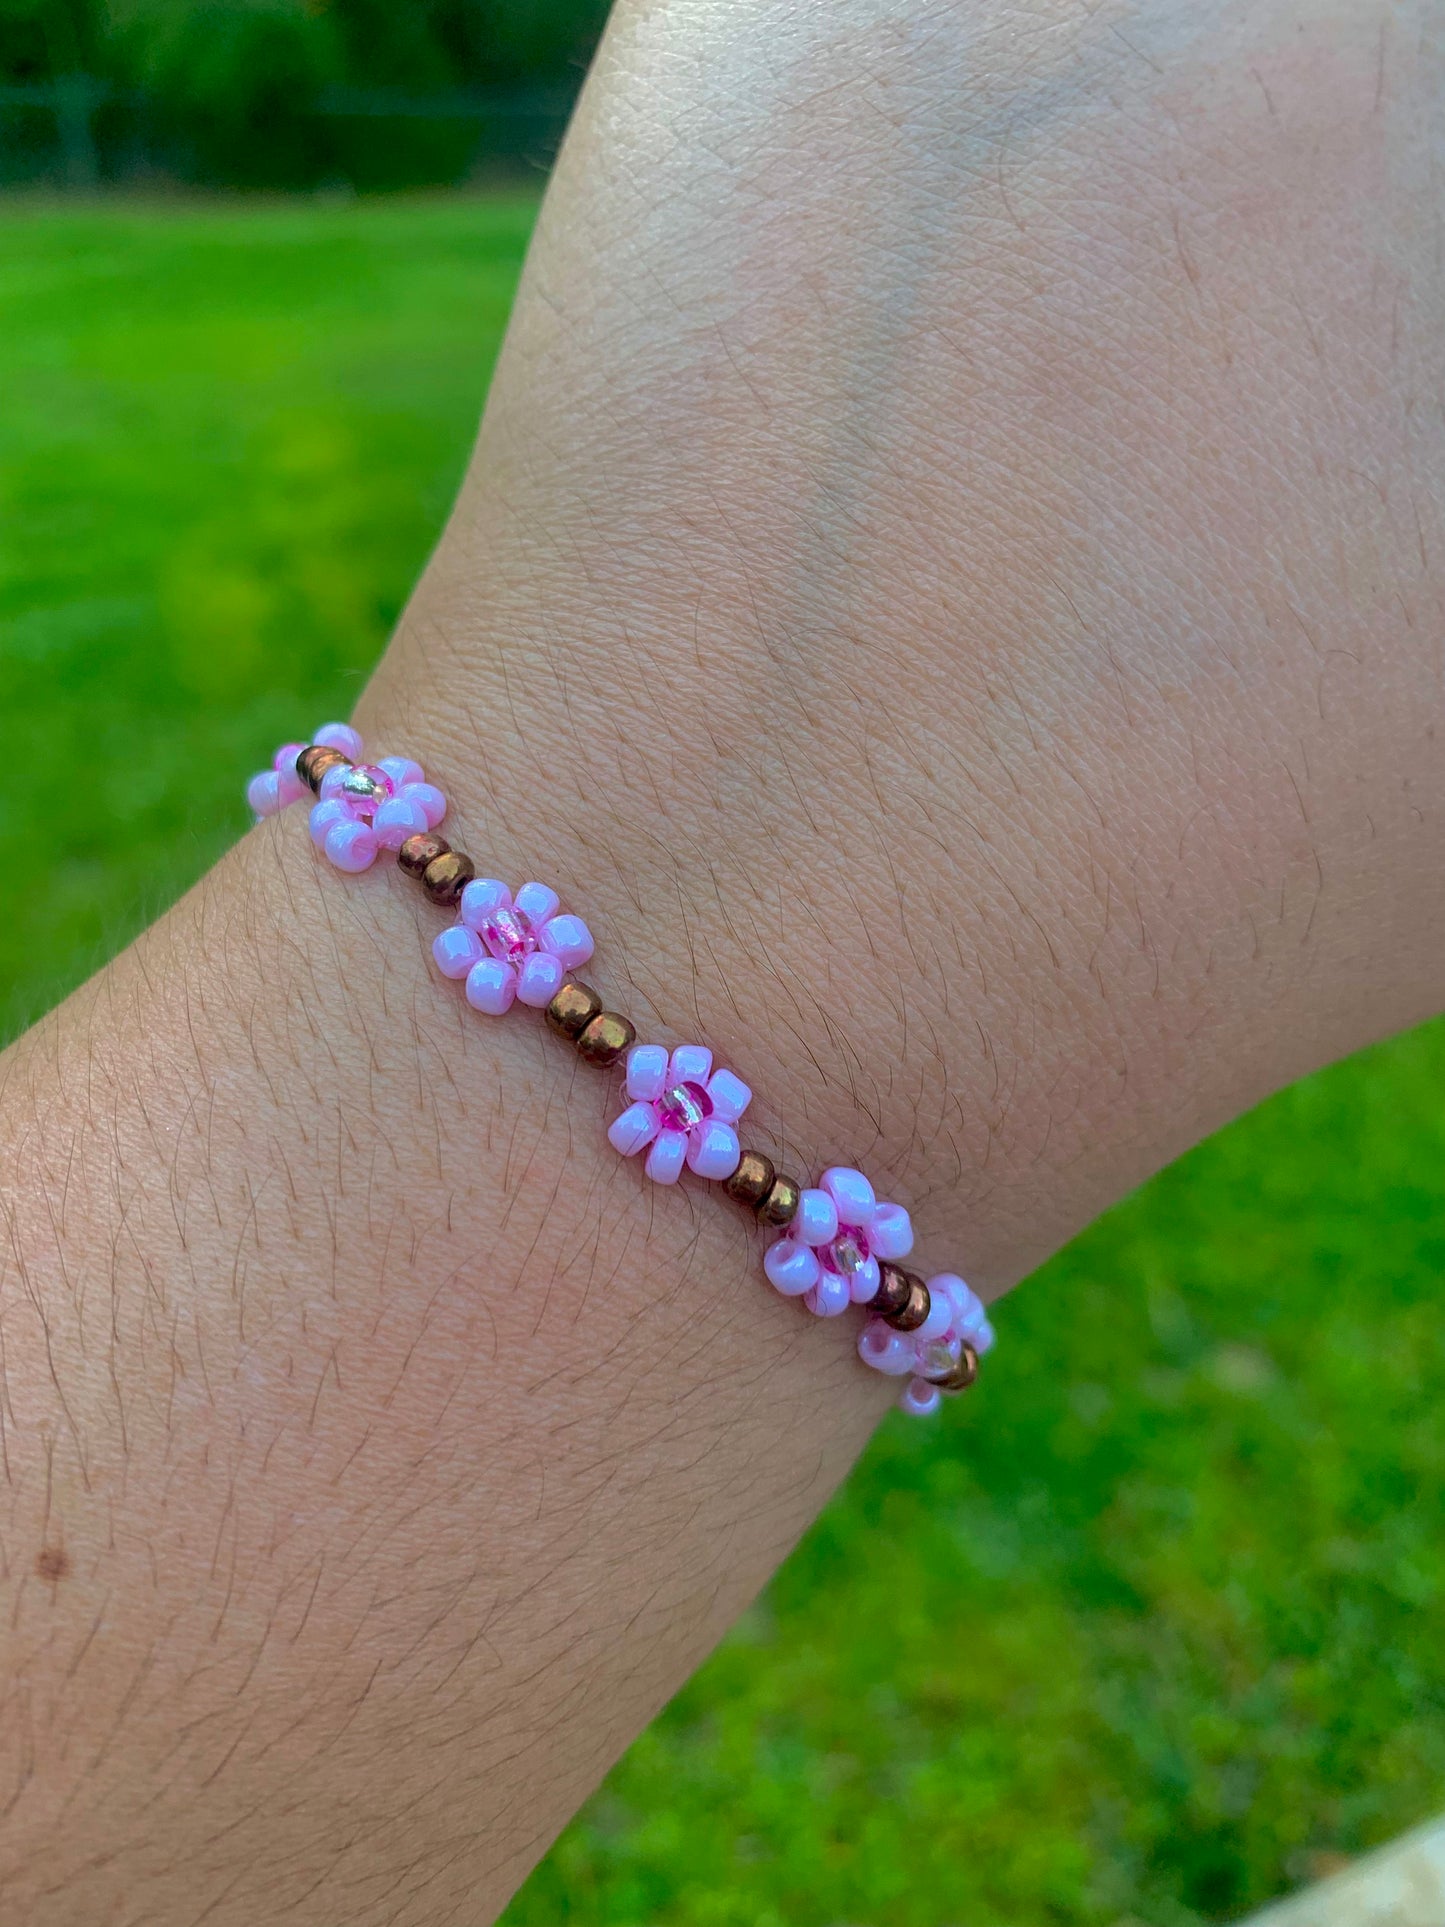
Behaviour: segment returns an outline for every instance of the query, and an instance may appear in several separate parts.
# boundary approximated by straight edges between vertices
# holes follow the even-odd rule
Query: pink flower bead
[[[313,738],[313,744],[337,749],[353,763],[359,761],[363,753],[363,742],[359,733],[347,723],[327,723],[317,730]]]
[[[399,792],[408,785],[425,783],[425,776],[422,766],[410,758],[399,756],[389,756],[378,759],[378,766],[390,777],[395,791]]]
[[[312,806],[308,818],[309,833],[314,844],[320,849],[324,849],[327,834],[336,825],[355,821],[344,804],[334,797],[328,800],[319,801]]]
[[[941,1395],[937,1387],[920,1378],[913,1378],[899,1400],[901,1408],[911,1416],[926,1417],[936,1413],[941,1403]]]
[[[858,1340],[858,1352],[863,1362],[881,1373],[891,1376],[912,1375],[917,1369],[916,1348],[911,1344],[908,1335],[898,1332],[881,1319],[874,1319],[864,1326]]]
[[[453,924],[440,931],[433,942],[433,957],[442,976],[452,980],[463,980],[482,958],[482,948],[480,940],[473,931],[460,924]]]
[[[334,823],[327,831],[323,843],[324,853],[336,868],[347,873],[358,873],[370,867],[379,851],[375,835],[367,825],[354,821]]]
[[[557,916],[557,892],[544,883],[524,883],[515,895],[494,877],[476,877],[464,888],[457,911],[461,927],[475,934],[489,967],[478,981],[480,992],[473,997],[469,978],[467,996],[476,1007],[499,1016],[517,1000],[541,1010],[551,1003],[567,972],[566,957],[576,951],[585,960],[591,956],[591,938],[581,918]],[[410,802],[418,787],[411,783],[398,802]],[[554,935],[561,926],[561,943]]]
[[[623,1156],[631,1156],[650,1146],[646,1168],[648,1176],[661,1183],[675,1182],[685,1164],[699,1175],[712,1180],[727,1179],[737,1168],[741,1153],[735,1125],[751,1100],[751,1090],[731,1071],[712,1069],[712,1052],[702,1045],[683,1045],[669,1053],[662,1045],[634,1044],[627,1058],[626,1089],[632,1103],[609,1127],[609,1140]]]
[[[558,916],[557,892],[535,881],[522,885],[514,898],[508,887],[497,879],[475,879],[464,887],[458,908],[459,926],[475,936],[486,970],[477,962],[468,979],[468,999],[480,1010],[502,1015],[515,1000],[539,1008],[547,1006],[560,986],[568,965],[559,951],[579,950],[581,961],[592,954],[592,939],[578,918]],[[574,933],[565,928],[561,945],[548,941],[559,925],[575,926],[584,941],[571,946],[564,940]],[[408,786],[396,801],[410,803],[418,786]]]
[[[294,743],[285,745],[277,751],[273,765],[278,777],[278,790],[282,809],[301,800],[309,794],[308,786],[296,771],[296,758],[307,745]]]
[[[663,1131],[652,1142],[645,1165],[646,1176],[654,1182],[665,1185],[675,1183],[680,1177],[687,1151],[687,1141],[683,1132]]]
[[[372,819],[372,827],[380,846],[385,849],[395,851],[412,835],[430,829],[432,825],[419,805],[404,792],[381,802]]]
[[[276,814],[282,807],[279,791],[280,778],[273,768],[253,776],[247,786],[246,801],[257,819]]]
[[[424,781],[411,781],[400,787],[398,794],[419,808],[425,816],[427,829],[436,829],[447,815],[447,802],[444,794],[438,787]]]
[[[787,1236],[816,1250],[822,1270],[845,1278],[851,1302],[865,1306],[875,1296],[880,1280],[880,1260],[892,1261],[908,1254],[914,1240],[908,1213],[899,1205],[879,1201],[868,1178],[851,1167],[832,1167],[823,1173],[819,1186],[804,1189]]]
[[[504,1015],[515,999],[517,988],[517,974],[511,966],[496,959],[483,956],[468,973],[465,990],[467,1001],[475,1008],[489,1015]]]
[[[840,1316],[851,1304],[848,1281],[836,1273],[820,1270],[818,1279],[803,1298],[805,1306],[817,1316],[826,1318]]]
[[[818,1260],[810,1248],[785,1236],[769,1247],[764,1256],[764,1269],[769,1280],[780,1294],[791,1297],[806,1294],[818,1280],[821,1270]]]
[[[589,960],[593,953],[593,941],[584,922],[576,916],[565,915],[554,917],[545,924],[540,934],[541,945],[557,958],[565,970],[576,969]]]

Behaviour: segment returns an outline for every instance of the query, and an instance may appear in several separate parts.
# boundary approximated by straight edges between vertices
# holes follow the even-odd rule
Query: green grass
[[[603,1927],[1015,1927],[1134,1920],[1169,1927],[1227,1918],[1445,1804],[1445,1431],[1437,1417],[1445,1380],[1439,1281],[1445,1254],[1445,1032],[1435,1026],[1289,1092],[1194,1155],[1085,1236],[1009,1304],[985,1387],[934,1431],[894,1422],[758,1608],[629,1756],[513,1906],[512,1927],[570,1919]],[[238,785],[267,746],[349,704],[435,535],[463,463],[532,214],[520,200],[335,207],[0,212],[0,706],[9,779],[0,795],[0,1022],[12,1030],[68,987],[194,876],[243,824]]]

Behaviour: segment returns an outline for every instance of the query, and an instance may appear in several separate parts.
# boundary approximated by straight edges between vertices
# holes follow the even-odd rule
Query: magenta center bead
[[[537,948],[537,942],[530,917],[511,906],[500,906],[483,920],[479,933],[490,956],[498,961],[520,963]]]
[[[378,767],[362,765],[348,769],[339,786],[340,794],[355,816],[369,817],[394,794],[394,786],[389,776]]]
[[[706,1090],[696,1082],[686,1081],[667,1090],[655,1102],[655,1111],[662,1128],[666,1130],[688,1132],[711,1116],[713,1107]]]
[[[824,1267],[837,1274],[850,1277],[863,1269],[871,1255],[871,1249],[867,1238],[861,1228],[845,1225],[840,1227],[838,1234],[820,1253]]]

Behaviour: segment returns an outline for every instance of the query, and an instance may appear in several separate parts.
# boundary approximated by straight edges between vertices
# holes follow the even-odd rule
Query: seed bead
[[[575,1039],[602,1010],[602,999],[589,985],[570,979],[561,985],[546,1007],[545,1018],[549,1027],[564,1037]]]
[[[886,1322],[896,1330],[903,1332],[917,1331],[927,1321],[931,1307],[931,1296],[925,1281],[909,1273],[909,1293],[906,1303],[898,1312],[886,1317]]]
[[[631,1046],[636,1038],[635,1028],[626,1018],[603,1010],[590,1019],[575,1037],[578,1053],[587,1062],[602,1067],[613,1065]]]
[[[971,1387],[977,1378],[979,1361],[977,1353],[971,1345],[966,1342],[961,1347],[960,1357],[947,1374],[929,1379],[940,1391],[949,1394],[961,1392]]]
[[[767,1196],[775,1181],[776,1171],[772,1160],[762,1153],[749,1150],[743,1152],[736,1170],[723,1184],[726,1194],[736,1201],[756,1210]]]
[[[455,906],[466,884],[475,876],[475,867],[470,858],[454,850],[449,850],[431,859],[421,875],[422,887],[431,901],[442,907]]]
[[[906,1307],[916,1275],[894,1264],[885,1262],[880,1265],[880,1280],[878,1288],[869,1305],[869,1310],[877,1317],[890,1320]]]
[[[420,831],[406,838],[399,847],[397,854],[398,867],[407,875],[420,881],[427,868],[437,857],[450,853],[451,847],[446,839],[430,831]]]
[[[329,770],[350,763],[350,759],[337,749],[326,745],[314,744],[304,749],[298,754],[295,765],[296,773],[314,793],[319,793],[322,780]]]
[[[795,1180],[785,1175],[775,1176],[766,1194],[756,1208],[758,1221],[766,1226],[782,1227],[791,1223],[797,1212],[801,1195],[801,1188]]]

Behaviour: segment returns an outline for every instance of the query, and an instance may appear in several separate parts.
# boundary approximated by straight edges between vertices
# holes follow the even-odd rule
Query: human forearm
[[[1276,1081],[1435,1002],[1437,792],[1427,719],[1440,694],[1430,431],[1409,404],[1428,387],[1433,265],[1398,117],[1419,109],[1371,24],[1314,21],[1302,56],[1293,15],[1174,28],[1168,8],[1102,21],[1069,12],[671,7],[624,16],[550,204],[467,496],[362,711],[368,737],[434,766],[456,802],[456,839],[504,876],[549,875],[599,932],[598,980],[649,1036],[707,1039],[756,1086],[759,1132],[785,1132],[798,1168],[856,1158],[915,1207],[922,1253],[1000,1288],[1171,1152]],[[805,1321],[761,1286],[755,1238],[716,1197],[651,1194],[602,1138],[609,1091],[535,1025],[478,1020],[423,961],[434,919],[384,873],[346,882],[319,870],[295,820],[255,836],[149,938],[7,1062],[5,1323],[11,1888],[32,1920],[469,1920],[499,1900],[640,1723],[684,1677],[817,1508],[888,1397],[851,1358],[848,1326]]]

